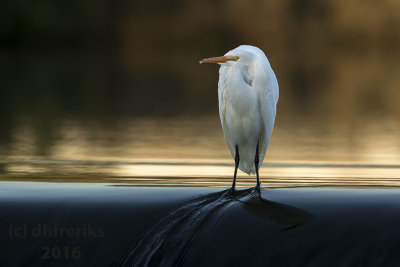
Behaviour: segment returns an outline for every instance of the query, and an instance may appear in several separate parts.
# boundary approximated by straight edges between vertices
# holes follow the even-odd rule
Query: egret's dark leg
[[[257,187],[260,187],[259,174],[259,141],[257,141],[257,145],[256,149],[255,160],[254,160],[256,172],[257,178]]]
[[[238,147],[236,144],[235,149],[235,168],[233,181],[232,186],[233,191],[235,189],[235,185],[236,179],[237,171],[239,164],[240,159]]]

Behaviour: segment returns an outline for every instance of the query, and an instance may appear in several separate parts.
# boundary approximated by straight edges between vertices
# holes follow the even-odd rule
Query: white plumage
[[[265,54],[257,47],[246,45],[242,45],[225,54],[224,56],[202,60],[201,63],[220,63],[218,88],[219,108],[220,119],[225,138],[232,155],[236,162],[236,145],[240,159],[238,168],[248,174],[257,173],[258,179],[258,169],[262,164],[271,136],[274,124],[276,112],[276,107],[279,95],[279,89],[276,77]],[[255,162],[257,143],[259,148],[259,161],[257,170]],[[235,179],[233,185],[235,185]]]

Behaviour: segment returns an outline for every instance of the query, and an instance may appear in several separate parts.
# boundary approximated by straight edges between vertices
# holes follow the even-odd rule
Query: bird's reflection
[[[234,208],[244,209],[260,218],[277,223],[282,226],[282,230],[289,230],[312,221],[313,215],[302,209],[279,203],[267,200],[262,197],[264,190],[256,187],[243,190],[239,190],[233,191],[229,189],[193,198],[177,204],[170,212],[155,223],[149,226],[147,230],[136,240],[135,244],[131,247],[123,260],[122,266],[173,266],[184,263],[186,256],[190,251],[197,240],[207,235],[207,229],[216,225],[226,212]]]

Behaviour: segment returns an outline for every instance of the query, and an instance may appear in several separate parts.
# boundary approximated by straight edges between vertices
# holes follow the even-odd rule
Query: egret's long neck
[[[225,87],[229,96],[229,100],[234,107],[236,111],[241,113],[241,115],[244,115],[254,108],[258,108],[257,93],[251,86],[251,78],[247,74],[247,67],[242,64],[236,64],[226,69]]]
[[[253,88],[244,80],[241,66],[234,65],[233,67],[227,66],[221,67],[219,85],[222,92],[221,94],[225,112],[225,119],[227,123],[227,127],[234,143],[239,145],[243,145],[249,143],[255,147],[261,128],[261,118],[259,112],[259,107],[257,91]]]

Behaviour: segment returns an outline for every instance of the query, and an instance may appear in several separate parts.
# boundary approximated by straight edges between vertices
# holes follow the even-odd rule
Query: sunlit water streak
[[[231,184],[233,169],[233,161],[225,142],[217,117],[204,118],[141,119],[116,122],[111,126],[93,123],[84,124],[78,121],[61,121],[54,140],[44,140],[36,134],[29,122],[24,121],[16,128],[12,142],[0,146],[0,179],[5,180],[44,181],[52,180],[63,181],[109,181],[133,184],[139,186],[201,186],[226,187]],[[400,186],[400,142],[398,137],[400,126],[395,120],[375,120],[341,123],[311,120],[304,118],[289,119],[279,118],[263,165],[260,171],[261,179],[264,187],[300,186]],[[238,186],[254,186],[256,178],[239,172]]]
[[[53,179],[60,181],[103,181],[110,181],[137,185],[178,186],[201,186],[226,187],[230,185],[232,178],[233,164],[228,162],[217,162],[213,163],[205,162],[147,162],[76,161],[29,160],[23,161],[4,161],[2,165],[7,175],[2,175],[2,180],[47,181]],[[261,180],[264,187],[299,186],[400,186],[400,165],[366,164],[332,164],[280,163],[264,163],[261,170]],[[238,180],[240,187],[248,187],[254,185],[256,177],[240,174]]]

